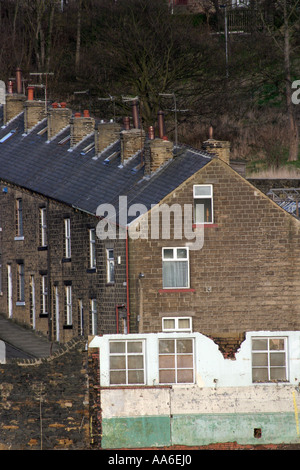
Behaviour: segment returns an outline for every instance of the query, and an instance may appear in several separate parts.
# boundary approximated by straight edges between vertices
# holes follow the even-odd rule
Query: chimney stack
[[[130,158],[135,155],[138,151],[142,151],[144,147],[145,138],[145,134],[144,130],[140,128],[138,109],[138,104],[135,100],[132,106],[133,122],[133,129],[130,129],[129,118],[124,118],[125,129],[120,133],[121,145],[121,163],[124,164]]]
[[[71,147],[76,146],[82,140],[86,137],[94,132],[95,126],[95,122],[94,118],[90,117],[88,110],[84,110],[82,117],[80,113],[75,113],[70,122],[70,131]]]
[[[119,124],[112,121],[113,122],[103,122],[99,123],[97,128],[95,132],[95,153],[96,155],[100,153],[111,144],[118,140],[120,137],[121,126]]]
[[[47,114],[45,107],[45,101],[35,100],[34,97],[34,87],[29,85],[27,89],[28,91],[28,95],[27,100],[24,105],[24,129],[26,133],[45,118],[46,118]]]
[[[168,161],[173,158],[173,143],[169,141],[165,135],[164,115],[163,111],[158,111],[158,126],[159,138],[155,138],[154,130],[153,126],[150,126],[149,131],[149,140],[146,142],[144,151],[145,169],[145,174],[150,175],[164,165]]]
[[[70,109],[66,107],[66,103],[64,102],[62,103],[53,103],[51,109],[50,107],[47,113],[47,134],[48,140],[52,139],[60,132],[69,125],[72,113]]]
[[[8,83],[8,92],[6,95],[6,102],[4,108],[4,123],[6,124],[12,119],[19,115],[24,109],[24,103],[26,100],[26,96],[22,92],[22,77],[21,70],[18,68],[16,71],[16,77],[17,93],[13,93],[13,82],[11,79]]]
[[[209,131],[209,139],[204,142],[203,141],[202,147],[205,151],[222,160],[229,165],[230,161],[230,142],[228,141],[220,141],[213,139],[213,128],[214,127],[210,126]]]

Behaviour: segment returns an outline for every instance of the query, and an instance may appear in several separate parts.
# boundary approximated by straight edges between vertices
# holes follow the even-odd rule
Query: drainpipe
[[[128,259],[129,255],[128,244],[128,227],[126,227],[126,281],[127,299],[127,334],[129,334],[130,330],[129,321],[130,321],[129,302],[129,268],[128,263],[129,265]]]

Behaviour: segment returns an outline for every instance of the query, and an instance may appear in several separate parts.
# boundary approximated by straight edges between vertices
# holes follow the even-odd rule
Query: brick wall
[[[74,340],[63,346],[61,351],[46,359],[34,361],[25,360],[7,364],[0,364],[0,449],[19,450],[49,450],[60,449],[81,450],[89,448],[89,415],[87,381],[87,355],[84,342]]]
[[[237,338],[241,332],[252,330],[266,330],[299,329],[298,305],[300,301],[299,294],[299,223],[217,158],[213,160],[163,201],[167,204],[193,204],[193,184],[213,184],[214,198],[214,224],[205,228],[204,245],[201,250],[190,251],[190,290],[162,291],[162,247],[171,246],[184,246],[187,240],[130,240],[129,252],[130,256],[130,300],[132,325],[138,325],[137,318],[142,316],[143,326],[139,331],[148,332],[161,331],[162,315],[178,315],[191,316],[193,320],[193,330],[220,339],[222,334],[233,333]],[[146,276],[139,282],[138,277],[141,271]]]

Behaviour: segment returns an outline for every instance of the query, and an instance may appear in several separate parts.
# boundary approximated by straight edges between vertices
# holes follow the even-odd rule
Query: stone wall
[[[0,364],[0,449],[15,450],[52,450],[59,449],[80,450],[89,449],[89,414],[87,380],[87,354],[84,341],[72,340],[51,357],[40,360],[26,360],[4,364]]]
[[[171,214],[171,239],[151,239],[151,213],[148,220],[148,239],[130,240],[129,246],[130,268],[130,302],[132,323],[136,319],[142,319],[139,332],[162,332],[162,316],[185,316],[192,317],[193,331],[198,331],[211,337],[221,338],[222,334],[234,333],[237,338],[240,333],[254,329],[287,330],[296,330],[300,328],[298,309],[300,298],[298,294],[300,273],[299,269],[300,243],[299,222],[280,208],[266,196],[240,176],[218,158],[214,159],[163,200],[170,206],[178,204],[183,208],[184,204],[193,205],[193,184],[213,184],[214,223],[204,227],[204,243],[202,249],[190,250],[189,262],[190,276],[190,289],[163,289],[162,280],[162,247],[184,247],[192,240],[187,240],[184,236],[180,239],[173,239],[174,219]],[[139,281],[139,273],[143,273],[145,277]]]

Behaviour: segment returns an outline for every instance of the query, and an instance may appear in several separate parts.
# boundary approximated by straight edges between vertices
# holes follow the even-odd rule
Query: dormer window
[[[193,185],[194,211],[194,224],[201,223],[213,223],[213,187],[210,183],[206,185]]]

